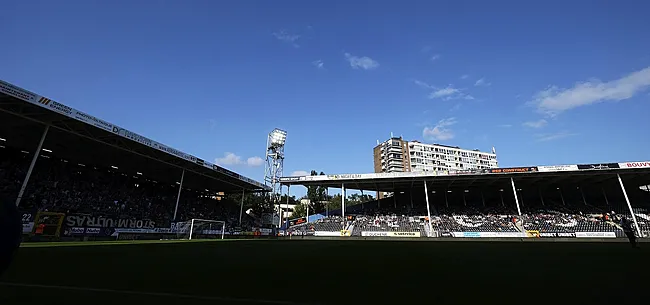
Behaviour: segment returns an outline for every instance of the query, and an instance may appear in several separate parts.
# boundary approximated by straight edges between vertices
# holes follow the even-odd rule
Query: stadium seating
[[[151,220],[155,221],[158,227],[167,227],[171,224],[179,186],[159,183],[148,177],[137,175],[127,175],[114,169],[98,168],[90,164],[83,165],[68,161],[42,155],[34,169],[19,208],[23,211],[35,212],[42,211],[84,214],[98,216]],[[239,205],[226,199],[216,200],[214,196],[208,196],[204,193],[191,190],[184,190],[180,200],[177,219],[184,220],[195,218],[221,220],[225,221],[228,229],[239,225]],[[15,200],[32,156],[23,152],[8,147],[0,148],[0,200]],[[242,227],[249,228],[254,225],[254,220],[245,214],[242,220]]]

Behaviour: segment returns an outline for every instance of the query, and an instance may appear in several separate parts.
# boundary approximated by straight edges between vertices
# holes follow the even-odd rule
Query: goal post
[[[192,219],[189,221],[183,222],[182,224],[177,226],[177,234],[180,239],[186,239],[190,240],[195,239],[224,239],[225,233],[225,221],[214,220],[198,219]]]

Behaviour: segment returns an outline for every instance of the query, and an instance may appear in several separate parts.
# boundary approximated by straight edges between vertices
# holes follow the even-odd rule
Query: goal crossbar
[[[195,221],[198,221],[212,223],[220,223],[222,226],[221,235],[221,239],[224,239],[225,231],[225,225],[226,225],[225,221],[214,220],[198,219],[191,219],[191,222],[189,236],[189,240],[192,240],[192,237],[194,229]]]

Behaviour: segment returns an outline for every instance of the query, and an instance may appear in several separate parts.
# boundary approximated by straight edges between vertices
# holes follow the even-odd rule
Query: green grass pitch
[[[130,242],[27,244],[20,249],[10,270],[0,278],[0,305],[25,304],[149,304],[156,305],[179,304],[288,304],[613,304],[650,304],[650,244],[644,244],[641,249],[633,249],[626,243],[558,242],[445,242],[325,240],[234,240],[195,242]]]

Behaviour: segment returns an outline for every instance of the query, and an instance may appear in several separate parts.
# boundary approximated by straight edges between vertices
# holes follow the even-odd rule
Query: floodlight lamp
[[[270,145],[274,147],[282,146],[285,144],[286,140],[287,132],[276,128],[270,133],[270,137],[271,141]]]

